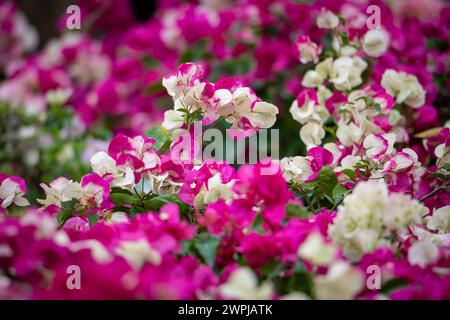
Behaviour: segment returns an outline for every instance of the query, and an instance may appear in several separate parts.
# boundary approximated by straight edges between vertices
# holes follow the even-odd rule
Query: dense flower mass
[[[83,24],[80,31],[67,31],[65,14],[59,21],[60,35],[36,51],[37,33],[12,1],[0,0],[0,299],[450,299],[450,123],[449,117],[450,61],[450,6],[442,1],[281,0],[157,1],[155,12],[144,21],[135,17],[131,1],[117,0],[104,7],[101,1],[78,0]],[[271,131],[269,147],[262,143]],[[234,163],[234,155],[249,161]]]

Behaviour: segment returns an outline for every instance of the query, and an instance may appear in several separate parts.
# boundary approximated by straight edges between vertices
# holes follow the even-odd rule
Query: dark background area
[[[40,47],[47,42],[48,39],[58,36],[58,31],[56,27],[57,21],[66,10],[68,6],[76,2],[72,0],[45,0],[41,1],[31,0],[16,0],[15,2],[20,9],[27,17],[30,23],[37,28],[40,40]]]
[[[66,12],[67,7],[73,4],[77,4],[77,1],[73,0],[13,0],[23,13],[24,12],[31,24],[37,28],[40,38],[39,46],[41,47],[51,38],[58,36],[58,30],[56,26],[59,18]],[[155,0],[128,0],[130,5],[133,9],[134,15],[138,21],[146,21],[155,10],[157,1]]]

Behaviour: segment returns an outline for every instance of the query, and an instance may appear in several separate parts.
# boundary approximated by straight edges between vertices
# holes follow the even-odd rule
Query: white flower
[[[407,105],[414,108],[418,108],[422,106],[425,102],[425,97],[426,93],[414,75],[411,75],[404,72],[398,72],[392,69],[387,69],[384,73],[382,77],[381,84],[384,89],[392,96],[396,97],[396,103],[400,104],[404,102]]]
[[[343,261],[337,261],[331,265],[326,275],[317,277],[314,281],[314,288],[317,299],[324,300],[346,300],[354,298],[363,288],[364,282],[364,275],[356,268],[354,268],[349,264]]]
[[[419,223],[422,219],[428,212],[428,209],[421,204],[416,200],[411,198],[409,195],[401,193],[390,193],[389,198],[388,207],[386,208],[384,213],[382,217],[383,224],[390,230],[400,230],[405,228],[413,222]]]
[[[318,27],[324,29],[333,29],[337,27],[339,23],[339,18],[333,13],[323,8],[322,8],[316,22]]]
[[[424,240],[422,241],[417,241],[409,248],[408,253],[408,262],[412,265],[417,265],[423,268],[430,264],[434,263],[438,260],[439,256],[439,248],[433,243],[429,240]]]
[[[96,153],[90,159],[92,171],[97,174],[101,176],[103,176],[108,173],[115,174],[117,173],[116,161],[105,152],[101,151]]]
[[[249,87],[242,87],[237,89],[232,93],[226,89],[220,89],[215,91],[214,97],[217,101],[218,114],[225,117],[227,122],[233,124],[233,127],[239,127],[242,118],[247,118],[253,127],[260,128],[269,128],[273,126],[276,121],[276,116],[279,112],[277,107],[275,105],[262,101],[257,101],[257,97]]]
[[[315,106],[316,104],[314,100],[310,99],[307,97],[304,102],[303,105],[299,106],[298,103],[297,99],[294,100],[290,108],[290,112],[294,120],[298,121],[300,123],[304,124],[307,120],[311,119],[312,114],[313,116]]]
[[[77,252],[81,250],[87,249],[91,251],[91,255],[95,262],[103,265],[111,263],[113,261],[113,257],[111,253],[107,250],[103,244],[97,240],[91,239],[83,240],[75,242],[69,244],[69,249],[73,252]]]
[[[386,32],[382,30],[377,29],[373,29],[368,31],[364,36],[363,41],[363,48],[365,53],[369,56],[374,57],[378,57],[382,55],[387,51],[388,45],[388,36]]]
[[[323,122],[329,117],[329,113],[327,110],[320,102],[326,100],[327,94],[326,88],[325,90],[323,86],[320,86],[317,95],[313,89],[307,89],[301,92],[298,96],[293,102],[289,110],[294,120],[298,121],[299,123],[304,124],[312,120],[319,122]]]
[[[348,125],[343,119],[341,120],[340,120],[338,124],[338,128],[336,132],[336,135],[341,143],[345,146],[350,146],[354,144],[352,143],[357,143],[360,141],[364,134],[364,127],[360,125],[358,125],[351,121]]]
[[[174,110],[169,110],[164,113],[164,120],[161,126],[168,130],[172,130],[177,128],[181,128],[184,123],[185,119],[185,115],[183,112]]]
[[[128,166],[117,166],[116,161],[105,152],[101,151],[93,155],[90,161],[93,172],[98,174],[99,176],[103,176],[109,173],[114,179],[112,183],[112,186],[120,187],[130,189],[134,186],[135,179],[133,169]],[[143,159],[146,166],[152,164],[152,159],[146,158],[147,153],[145,153]]]
[[[207,189],[205,188],[201,191],[199,193],[194,200],[194,206],[196,209],[200,209],[209,204],[216,202],[220,199],[228,200],[232,199],[233,195],[232,188],[234,181],[233,180],[225,184],[221,182],[221,177],[220,173],[217,173],[207,181]]]
[[[252,125],[253,127],[260,128],[269,128],[273,126],[276,121],[276,116],[278,113],[278,109],[275,105],[265,102],[261,101],[255,103],[250,113],[247,117]]]
[[[69,88],[67,89],[59,89],[51,90],[47,92],[46,97],[47,102],[51,105],[64,105],[68,100],[72,94],[72,90]]]
[[[394,152],[395,134],[390,133],[388,134],[369,134],[364,140],[363,145],[366,150],[366,156],[372,159],[377,159],[384,155],[389,155]]]
[[[314,146],[320,145],[322,141],[322,140],[325,136],[325,131],[320,123],[314,121],[310,121],[300,129],[300,136],[301,140],[305,143],[308,149]]]
[[[312,42],[310,38],[306,36],[302,36],[304,37],[300,37],[296,42],[296,45],[299,52],[299,59],[302,64],[307,64],[305,63],[312,62],[317,63],[319,55],[320,55],[321,49],[316,43]]]
[[[302,85],[305,87],[310,88],[317,87],[323,83],[324,79],[317,71],[313,70],[308,70],[310,71],[307,71],[302,80]]]
[[[37,201],[46,207],[53,204],[61,208],[62,202],[66,202],[75,199],[79,199],[81,196],[81,188],[78,182],[74,182],[64,177],[60,177],[52,181],[48,187],[45,183],[40,184],[46,194],[46,199],[37,199]]]
[[[233,272],[228,279],[226,283],[222,284],[219,288],[219,293],[224,297],[230,299],[253,300],[266,300],[271,299],[273,292],[273,287],[271,283],[266,282],[258,286],[258,281],[257,277],[251,269],[247,267],[241,267]]]
[[[346,196],[342,205],[338,207],[337,214],[332,224],[328,229],[330,237],[338,246],[342,248],[345,256],[351,260],[358,261],[363,253],[370,252],[381,246],[395,245],[391,237],[392,233],[403,231],[413,222],[419,223],[422,218],[429,210],[414,199],[405,194],[399,193],[388,194],[388,189],[384,180],[378,181],[369,180],[358,184],[350,195]]]
[[[349,90],[361,84],[362,82],[361,74],[367,67],[367,62],[358,57],[352,57],[342,56],[335,60],[332,65],[332,69],[331,74],[330,81],[334,84],[335,88],[342,91]]]
[[[106,221],[107,224],[126,223],[130,221],[129,220],[128,215],[124,212],[115,212],[110,215],[111,216],[106,216],[107,220]]]
[[[323,145],[324,149],[325,149],[332,153],[333,157],[333,163],[337,163],[340,160],[344,150],[344,146],[338,144],[333,142],[330,142]]]
[[[29,204],[28,200],[23,197],[25,193],[21,189],[20,184],[13,179],[9,177],[2,181],[0,188],[0,200],[2,208],[7,208],[13,203],[18,206],[28,206]]]
[[[284,158],[280,162],[283,175],[287,182],[292,182],[303,183],[309,180],[309,178],[313,176],[314,172],[311,166],[311,160],[306,157],[298,156],[294,156],[296,157]]]
[[[227,89],[219,89],[214,92],[213,98],[214,98],[217,102],[218,111],[220,114],[225,116],[231,114],[233,110],[233,94]]]
[[[331,244],[326,243],[320,233],[316,232],[310,234],[306,240],[299,246],[298,251],[298,256],[305,259],[309,260],[313,264],[317,266],[327,266],[335,259],[337,252],[336,248]]]
[[[427,217],[427,226],[429,229],[438,231],[441,233],[450,233],[450,205],[447,205],[447,206],[439,208],[440,209],[435,209],[432,216],[431,217]]]
[[[115,253],[120,256],[122,256],[135,270],[140,270],[146,262],[150,263],[154,265],[159,265],[162,259],[160,254],[158,251],[151,247],[147,240],[143,239],[132,241],[124,241],[116,248]]]
[[[310,297],[306,294],[302,292],[294,291],[280,297],[280,300],[310,300]]]
[[[412,225],[411,228],[412,232],[420,241],[424,240],[428,240],[435,244],[439,246],[449,247],[450,245],[450,233],[444,233],[446,234],[432,232],[426,229],[421,226]]]
[[[197,93],[197,94],[203,90],[205,83],[200,82],[199,76],[203,71],[199,65],[192,63],[187,63],[180,66],[177,72],[163,78],[162,83],[163,87],[167,90],[168,94],[174,98],[174,100],[183,98],[192,94]],[[197,87],[192,91],[193,87]]]
[[[450,146],[447,146],[446,143],[442,143],[436,147],[434,152],[437,158],[438,158],[436,164],[438,168],[442,168],[447,165],[450,164]]]

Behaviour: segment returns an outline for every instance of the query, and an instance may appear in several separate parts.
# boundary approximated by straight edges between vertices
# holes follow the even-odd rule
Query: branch
[[[438,192],[442,190],[446,190],[448,192],[450,191],[446,188],[448,187],[449,183],[447,183],[444,185],[439,187],[428,194],[419,199],[419,202],[423,202],[424,201],[428,198],[432,196]]]

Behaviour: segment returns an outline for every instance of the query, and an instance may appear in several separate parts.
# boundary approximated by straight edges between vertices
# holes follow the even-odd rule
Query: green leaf
[[[59,226],[63,226],[68,219],[72,217],[72,208],[61,208],[61,209],[57,216],[56,217],[58,225]]]
[[[132,195],[124,193],[111,193],[110,196],[111,199],[114,204],[119,205],[128,204],[132,204],[136,199],[134,195]]]
[[[318,190],[326,195],[330,197],[332,197],[333,190],[334,188],[338,183],[337,177],[332,169],[328,167],[324,167],[320,170],[318,178],[315,180]]]
[[[196,236],[193,243],[195,248],[203,259],[211,266],[214,266],[214,263],[217,252],[218,246],[221,240],[217,237],[207,233],[205,233]]]
[[[386,294],[387,294],[395,290],[396,289],[406,286],[408,283],[409,282],[405,279],[399,278],[394,278],[390,280],[389,280],[385,283],[383,285],[380,291]]]
[[[288,276],[282,277],[277,277],[274,281],[276,288],[278,293],[282,295],[290,293],[295,291],[304,293],[312,297],[313,291],[313,282],[311,274],[306,270],[301,262],[297,262],[293,274]]]
[[[158,150],[162,149],[164,146],[170,142],[170,138],[169,134],[165,128],[161,127],[154,127],[149,129],[146,133],[147,136],[156,140],[154,144],[152,146],[153,149]]]
[[[73,216],[74,206],[74,205],[76,202],[76,200],[74,198],[73,200],[66,202],[63,203],[59,213],[58,214],[56,218],[59,226],[63,226],[66,221]]]
[[[357,179],[357,175],[353,170],[349,169],[344,169],[340,171],[341,173],[345,174],[353,180],[356,180]]]
[[[381,105],[379,103],[375,103],[374,106],[375,110],[380,113],[382,112]]]
[[[429,177],[437,178],[443,181],[447,181],[447,176],[443,174],[438,172],[433,172],[435,173],[429,174]]]
[[[132,220],[133,220],[136,215],[142,213],[146,211],[140,208],[132,207],[129,211],[129,215]]]
[[[348,189],[341,185],[337,184],[334,188],[332,192],[332,194],[334,202],[335,203],[339,202],[349,191]]]
[[[163,195],[152,198],[143,202],[145,210],[157,211],[164,205],[170,203],[174,203],[178,205],[181,214],[186,216],[190,215],[191,207],[180,199],[179,198],[176,194],[170,194],[168,195]]]
[[[89,226],[92,227],[97,223],[99,219],[99,215],[95,214],[88,214],[86,215],[88,219]]]
[[[343,32],[342,35],[342,41],[344,45],[348,45],[349,43],[349,36],[347,32]]]
[[[430,38],[426,40],[426,47],[429,48],[435,49],[440,51],[444,51],[448,49],[449,47],[449,43],[446,41],[441,40],[437,38]]]
[[[289,217],[290,216],[305,218],[309,218],[311,215],[311,213],[304,207],[300,207],[300,206],[296,204],[291,203],[286,206],[286,213]]]
[[[118,206],[113,207],[112,210],[114,212],[120,212],[131,213],[131,208],[126,206],[116,205]]]
[[[264,280],[272,280],[276,278],[277,277],[279,277],[284,268],[284,265],[275,259],[270,259],[259,271],[259,277]]]
[[[133,195],[133,194],[130,190],[118,187],[112,187],[111,189],[111,193],[117,193],[124,194]]]

